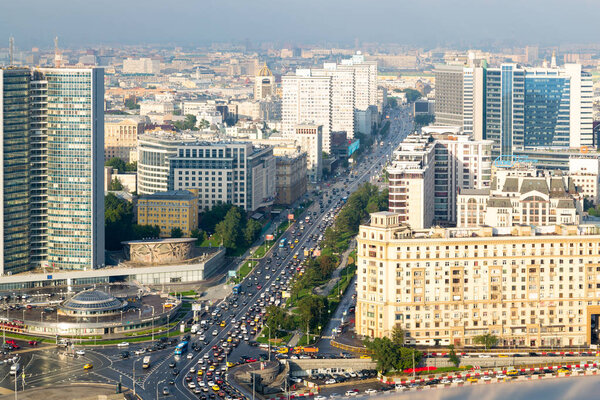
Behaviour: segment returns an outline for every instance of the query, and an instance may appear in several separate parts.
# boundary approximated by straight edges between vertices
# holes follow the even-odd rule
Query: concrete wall
[[[369,359],[303,359],[293,360],[289,359],[288,362],[290,366],[291,375],[296,376],[307,376],[313,373],[327,373],[349,371],[358,371],[364,369],[376,369],[376,363]]]

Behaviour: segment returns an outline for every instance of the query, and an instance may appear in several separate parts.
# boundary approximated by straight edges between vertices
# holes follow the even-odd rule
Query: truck
[[[193,326],[192,324],[191,331],[189,331],[193,334],[198,333],[200,329],[200,324],[194,324]]]
[[[17,376],[21,368],[20,363],[16,362],[12,365],[11,365],[9,374]]]
[[[151,357],[149,356],[145,356],[143,359],[143,368],[146,369],[150,367],[151,363]]]

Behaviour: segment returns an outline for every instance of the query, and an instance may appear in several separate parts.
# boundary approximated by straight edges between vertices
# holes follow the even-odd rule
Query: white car
[[[314,397],[314,400],[324,400],[328,399],[324,396],[321,395]]]
[[[193,357],[193,353],[188,353],[187,358],[188,359],[192,359]]]
[[[365,389],[365,394],[368,394],[369,395],[377,393],[377,390],[371,388],[366,390]]]
[[[449,379],[445,378],[441,380],[440,383],[443,384],[449,384],[452,382]]]
[[[479,354],[478,357],[481,358],[490,358],[492,357],[488,354]]]
[[[354,397],[352,396],[357,396],[358,392],[357,392],[353,390],[349,390],[345,392],[345,396]]]
[[[325,381],[325,384],[335,384],[337,381],[334,379],[329,379]]]
[[[85,350],[77,350],[76,353],[78,355],[85,355]]]
[[[498,373],[497,375],[496,373],[496,378],[501,379],[503,379],[507,377],[508,376],[502,373]]]
[[[464,383],[464,380],[461,378],[454,378],[452,382],[455,383]]]
[[[485,375],[480,378],[484,381],[491,381],[492,378],[488,375]]]
[[[192,381],[191,380],[188,384],[188,388],[193,389],[196,387],[195,383]]]
[[[198,383],[200,387],[203,387],[207,384],[202,380],[200,380]]]
[[[206,338],[204,334],[202,334],[199,336],[199,340],[201,341],[204,341]]]
[[[194,374],[196,372],[195,367],[191,367],[189,370],[190,375],[191,374]]]
[[[125,347],[129,346],[129,343],[127,342],[121,342],[117,344],[117,347]]]
[[[583,373],[584,371],[584,369],[579,367],[574,367],[573,369],[572,367],[572,372]]]
[[[591,366],[587,368],[587,371],[593,372],[597,372],[598,370],[599,369],[595,366]]]
[[[144,349],[139,349],[135,351],[134,354],[136,355],[140,355],[145,353],[147,351]]]

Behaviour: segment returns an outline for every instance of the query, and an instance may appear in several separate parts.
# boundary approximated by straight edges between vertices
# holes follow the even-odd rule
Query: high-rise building
[[[386,169],[389,175],[389,210],[399,214],[400,221],[409,225],[413,229],[427,228],[435,224],[446,225],[456,223],[456,211],[457,193],[465,189],[483,189],[489,187],[491,176],[491,152],[492,142],[488,140],[474,140],[471,135],[463,133],[459,127],[450,127],[430,126],[422,128],[422,133],[409,135],[394,153],[394,159],[391,166]]]
[[[104,264],[104,216],[103,167],[104,99],[103,70],[95,68],[87,69],[46,68],[36,69],[16,69],[8,67],[0,70],[2,113],[0,117],[0,130],[3,140],[2,155],[4,159],[2,178],[3,252],[1,273],[16,273],[35,267],[49,267],[61,269],[95,269]]]
[[[398,214],[387,212],[373,213],[369,223],[361,226],[357,238],[357,279],[356,334],[372,337],[390,336],[394,327],[398,325],[406,332],[405,343],[420,345],[474,345],[474,337],[488,333],[498,337],[502,346],[544,347],[551,346],[588,346],[598,342],[595,328],[600,310],[600,281],[598,274],[600,232],[595,225],[559,225],[536,228],[524,225],[501,229],[489,227],[471,228],[434,228],[415,232],[401,224]]]
[[[307,174],[310,181],[314,183],[321,182],[323,165],[322,158],[323,149],[322,145],[323,141],[323,131],[322,126],[318,125],[304,124],[295,126],[295,131],[294,138],[297,144],[300,146],[301,150],[307,153]]]
[[[295,75],[282,76],[282,132],[284,136],[293,136],[295,126],[299,124],[314,124],[323,126],[323,151],[330,153],[330,133],[334,131],[346,131],[348,138],[353,138],[355,133],[360,131],[365,134],[370,134],[374,124],[376,124],[378,111],[377,63],[373,61],[365,61],[363,55],[358,53],[350,59],[342,60],[342,64],[326,63],[323,69],[298,69]]]
[[[487,68],[485,61],[469,58],[468,66],[445,65],[436,68],[436,124],[462,126],[466,133],[473,133],[475,139],[486,138],[494,141],[493,155],[511,155],[525,150],[532,154],[544,148],[567,149],[593,145],[592,108],[592,83],[590,74],[582,70],[579,64],[566,64],[562,67],[526,68],[516,64],[504,64],[495,68]]]

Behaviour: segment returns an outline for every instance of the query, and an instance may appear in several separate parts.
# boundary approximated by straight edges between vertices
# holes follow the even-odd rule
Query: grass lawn
[[[187,291],[179,292],[175,292],[169,293],[169,295],[174,296],[184,296],[182,297],[191,296],[196,296],[197,294],[197,292],[193,290],[189,290]]]
[[[243,264],[241,268],[237,271],[237,276],[233,278],[232,278],[230,282],[236,283],[240,283],[251,271],[258,263],[257,261],[247,261],[247,262]]]
[[[219,235],[216,233],[212,235],[211,236],[211,237],[203,241],[200,245],[200,247],[219,247],[221,243],[221,239]]]

